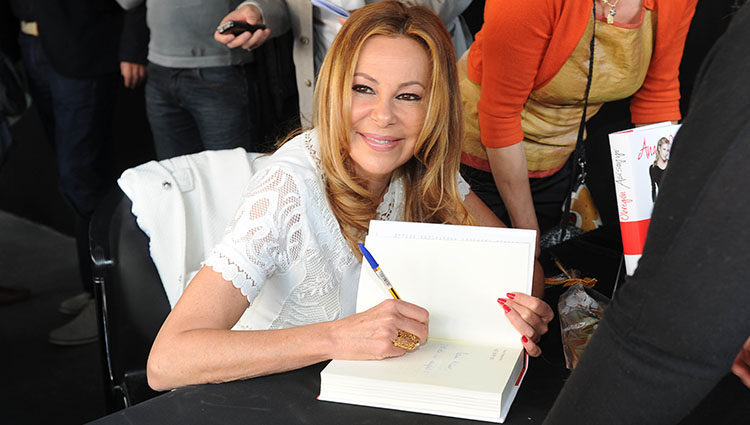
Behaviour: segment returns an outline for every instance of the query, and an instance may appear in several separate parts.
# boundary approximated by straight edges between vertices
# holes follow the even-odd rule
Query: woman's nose
[[[378,101],[374,104],[370,114],[371,119],[379,126],[383,128],[386,127],[394,122],[394,114],[392,109],[392,105],[389,99],[378,99]]]

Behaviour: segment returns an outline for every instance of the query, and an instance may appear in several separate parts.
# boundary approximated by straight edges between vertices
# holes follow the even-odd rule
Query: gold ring
[[[397,337],[392,341],[394,346],[409,351],[416,349],[420,344],[420,338],[412,333],[405,331],[401,329],[398,329]]]

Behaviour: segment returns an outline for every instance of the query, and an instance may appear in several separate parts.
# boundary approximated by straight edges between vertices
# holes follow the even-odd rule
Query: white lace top
[[[351,251],[327,202],[318,151],[317,133],[312,129],[292,139],[272,155],[256,160],[266,162],[258,166],[247,187],[237,213],[228,226],[222,241],[214,248],[205,263],[237,287],[249,300],[251,305],[233,329],[277,329],[338,319],[354,313],[360,263]],[[400,178],[392,181],[377,211],[381,220],[402,220],[404,203],[404,183]],[[459,188],[462,198],[469,192],[469,185],[458,174]]]

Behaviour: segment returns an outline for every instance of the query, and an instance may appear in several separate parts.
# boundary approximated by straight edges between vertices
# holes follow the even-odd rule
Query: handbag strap
[[[582,116],[578,131],[576,146],[572,155],[573,159],[570,166],[571,172],[568,193],[564,206],[564,212],[561,218],[560,223],[564,228],[570,214],[570,210],[572,202],[572,192],[578,182],[582,184],[585,182],[585,153],[583,141],[586,121],[588,100],[593,76],[594,52],[596,28],[596,0],[592,0],[592,33],[590,43],[590,52],[587,82],[585,92]]]

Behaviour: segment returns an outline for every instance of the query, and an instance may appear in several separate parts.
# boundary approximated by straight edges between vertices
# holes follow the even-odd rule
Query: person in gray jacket
[[[251,50],[259,46],[269,37],[275,37],[283,34],[291,28],[294,35],[293,55],[295,67],[301,122],[303,126],[310,126],[312,122],[313,106],[313,90],[318,68],[341,24],[336,15],[316,7],[308,0],[254,0],[243,2],[238,8],[225,16],[221,22],[232,20],[246,21],[251,24],[264,23],[268,30],[242,34],[238,36],[214,34],[216,40],[235,50]],[[402,0],[403,3],[424,5],[436,12],[448,29],[459,57],[469,47],[473,40],[470,32],[460,15],[471,3],[471,0]],[[329,0],[330,2],[347,10],[353,10],[379,0]]]
[[[213,41],[212,34],[221,18],[239,5],[242,0],[213,0],[209,1],[191,0],[117,0],[123,8],[130,9],[146,1],[147,23],[150,30],[148,61],[148,78],[145,95],[148,117],[154,138],[157,158],[162,159],[203,151],[242,147],[249,151],[256,150],[258,136],[250,117],[251,104],[248,99],[248,86],[244,65],[253,61],[253,52],[229,48]]]

